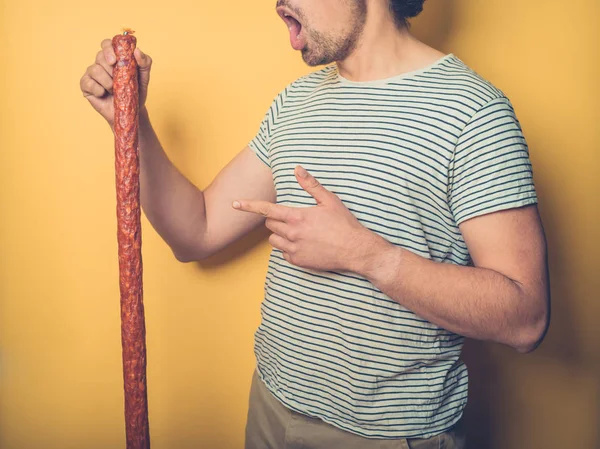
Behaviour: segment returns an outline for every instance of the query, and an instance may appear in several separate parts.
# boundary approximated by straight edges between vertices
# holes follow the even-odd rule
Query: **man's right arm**
[[[274,202],[276,198],[271,169],[248,147],[241,151],[217,176],[203,192],[191,183],[168,159],[151,125],[145,102],[147,96],[152,64],[152,58],[136,48],[134,53],[139,69],[139,116],[140,184],[142,209],[155,229],[171,248],[178,260],[186,262],[203,259],[220,250],[264,222],[264,218],[253,214],[241,214],[230,206],[233,201],[240,198],[257,199]],[[111,39],[104,39],[101,44],[101,49],[96,55],[95,62],[87,68],[80,81],[81,91],[96,111],[104,118],[114,131],[113,83],[112,74],[116,59]]]
[[[140,178],[141,200],[143,211],[155,229],[171,248],[178,261],[189,262],[204,259],[232,243],[264,222],[265,218],[254,214],[241,214],[231,206],[233,201],[240,198],[257,199],[275,202],[276,195],[271,171],[248,146],[235,156],[218,174],[209,186],[203,191],[190,182],[170,161],[164,151],[150,122],[147,110],[143,107],[140,112],[139,139],[141,173]]]

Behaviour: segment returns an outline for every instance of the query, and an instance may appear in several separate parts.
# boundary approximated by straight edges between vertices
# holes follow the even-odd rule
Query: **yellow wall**
[[[78,79],[93,60],[100,41],[127,26],[136,29],[140,47],[155,58],[149,102],[153,122],[171,159],[202,189],[251,138],[272,98],[285,84],[310,70],[289,47],[286,30],[273,11],[274,1],[240,1],[132,0],[119,7],[116,2],[5,0],[0,3],[0,213],[0,449],[107,448],[124,447],[112,134],[79,93]],[[597,0],[548,1],[536,0],[428,0],[425,14],[414,23],[415,34],[446,51],[452,51],[497,85],[512,99],[529,141],[542,213],[549,239],[553,294],[553,323],[546,341],[537,352],[524,356],[494,345],[471,344],[466,353],[473,377],[469,419],[477,448],[595,448],[599,421],[600,334],[597,329],[600,283],[597,273],[599,202],[597,198],[600,137],[598,30],[600,6]],[[180,265],[146,220],[143,224],[145,285],[148,337],[150,423],[154,448],[241,448],[253,364],[252,337],[257,324],[269,246],[260,232],[205,264]]]

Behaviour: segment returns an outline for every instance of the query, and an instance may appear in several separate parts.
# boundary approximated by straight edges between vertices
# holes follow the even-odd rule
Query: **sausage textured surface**
[[[113,72],[113,78],[115,149],[115,161],[117,196],[118,249],[120,290],[122,347],[125,403],[125,416],[127,449],[150,449],[148,417],[146,373],[146,354],[142,275],[140,189],[139,180],[138,127],[139,92],[137,63],[133,54],[136,44],[136,38],[130,33],[114,36],[112,43],[117,59]]]

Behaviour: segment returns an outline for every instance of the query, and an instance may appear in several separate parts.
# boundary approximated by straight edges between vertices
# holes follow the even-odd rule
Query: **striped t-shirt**
[[[294,81],[276,97],[249,146],[272,171],[278,204],[295,207],[316,206],[315,200],[297,184],[293,169],[300,164],[316,177],[324,187],[336,194],[364,226],[394,244],[439,263],[466,265],[472,263],[458,225],[465,220],[485,213],[537,203],[527,145],[512,107],[504,94],[469,68],[452,53],[423,69],[380,81],[354,82],[341,77],[334,63]],[[275,397],[291,410],[321,419],[339,428],[369,438],[427,438],[443,432],[459,420],[467,400],[468,373],[460,357],[464,338],[426,321],[381,292],[365,278],[354,273],[310,270],[289,264],[278,249],[271,250],[261,311],[261,323],[254,336],[258,374]]]

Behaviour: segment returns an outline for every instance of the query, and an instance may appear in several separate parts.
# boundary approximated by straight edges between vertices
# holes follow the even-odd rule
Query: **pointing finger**
[[[265,217],[281,221],[286,221],[290,215],[292,209],[291,208],[264,201],[239,200],[234,202],[232,206],[236,209],[261,215]]]

